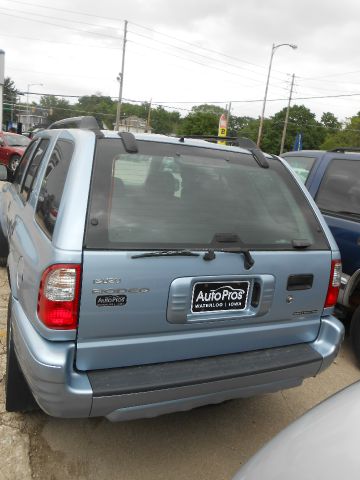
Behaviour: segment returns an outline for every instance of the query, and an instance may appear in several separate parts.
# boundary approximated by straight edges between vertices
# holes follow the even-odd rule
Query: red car
[[[6,165],[10,170],[15,171],[21,157],[30,141],[28,138],[22,135],[13,133],[5,132],[0,132],[0,164]]]

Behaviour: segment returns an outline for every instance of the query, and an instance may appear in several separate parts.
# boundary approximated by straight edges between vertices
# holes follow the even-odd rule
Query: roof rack
[[[234,141],[234,142],[238,140],[238,137],[225,136],[207,135],[185,135],[179,137],[179,141],[183,142],[185,138],[196,139],[202,139],[212,141],[222,140],[223,141]]]
[[[244,137],[226,137],[211,135],[188,135],[179,137],[179,142],[184,142],[185,138],[200,139],[215,141],[220,140],[229,142],[233,146],[237,146],[249,150],[260,167],[265,168],[269,168],[269,164],[264,154],[251,139]]]
[[[360,152],[360,148],[358,147],[339,147],[329,150],[329,152],[345,153],[348,152]]]
[[[91,116],[81,116],[77,117],[74,117],[60,120],[53,123],[47,129],[56,129],[69,128],[84,129],[91,130],[96,132],[100,132],[101,127],[98,121],[95,117]]]

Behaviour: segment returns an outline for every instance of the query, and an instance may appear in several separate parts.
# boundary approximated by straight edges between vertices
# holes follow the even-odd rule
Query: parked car
[[[360,439],[360,412],[358,407],[360,400],[360,382],[357,382],[326,400],[308,412],[281,432],[269,442],[244,465],[235,476],[233,480],[299,480],[316,479],[337,480],[341,478],[348,480],[355,480],[359,478],[360,461],[358,450]]]
[[[6,257],[11,289],[8,319],[8,349],[6,382],[6,407],[9,411],[30,409],[35,400],[47,414],[62,417],[104,416],[113,421],[152,416],[294,386],[326,369],[337,355],[343,336],[343,326],[332,314],[339,287],[341,266],[338,248],[326,224],[308,192],[283,161],[266,156],[252,144],[246,148],[230,147],[193,139],[101,131],[92,117],[60,121],[36,136],[27,149],[11,183],[4,183],[0,197],[0,218],[4,239],[0,255]]]
[[[13,133],[0,131],[0,164],[6,165],[10,170],[15,171],[19,163],[20,159],[29,143],[29,139],[25,136]]]
[[[283,158],[292,166],[305,184],[324,216],[338,244],[341,254],[343,272],[341,278],[341,286],[338,301],[338,313],[342,318],[350,317],[351,321],[350,328],[350,333],[354,350],[358,361],[360,362],[360,149],[337,148],[331,151],[306,151],[290,152],[283,154]]]

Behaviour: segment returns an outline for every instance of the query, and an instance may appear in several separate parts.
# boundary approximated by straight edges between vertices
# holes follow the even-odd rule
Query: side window
[[[36,209],[36,220],[45,233],[51,237],[55,226],[67,175],[74,149],[74,145],[70,142],[63,140],[58,140],[50,157],[42,183]]]
[[[315,199],[320,209],[342,214],[353,213],[360,215],[360,178],[359,174],[360,162],[355,160],[334,159],[329,165],[322,181],[317,195]]]
[[[316,158],[312,157],[298,156],[289,156],[291,155],[283,157],[291,166],[300,178],[304,184],[305,183],[316,159]]]
[[[20,194],[24,201],[27,201],[30,195],[38,169],[41,163],[49,144],[49,139],[42,139],[38,145],[27,169],[21,188]]]
[[[33,140],[29,145],[26,150],[21,160],[17,169],[16,170],[13,185],[15,185],[18,191],[20,191],[20,184],[23,177],[23,175],[26,169],[38,143],[38,141],[37,140]]]

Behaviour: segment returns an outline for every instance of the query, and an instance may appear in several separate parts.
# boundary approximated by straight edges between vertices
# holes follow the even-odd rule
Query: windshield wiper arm
[[[231,248],[209,248],[206,252],[203,257],[203,259],[207,261],[214,260],[216,257],[215,251],[216,252],[232,253],[243,254],[244,256],[244,267],[247,271],[248,270],[253,266],[255,262],[249,250],[245,248],[239,247],[233,247]]]
[[[131,256],[131,258],[135,259],[140,258],[152,257],[173,256],[198,256],[201,254],[193,252],[189,250],[157,250],[155,251],[147,252],[136,254]]]
[[[249,250],[250,249],[240,247],[236,248],[237,247],[235,247],[231,248],[221,249],[222,252],[229,253],[234,253],[243,254],[244,256],[244,267],[247,271],[248,270],[253,266],[255,262]]]
[[[247,271],[253,266],[255,262],[248,248],[245,247],[238,234],[234,233],[216,233],[213,238],[211,244],[216,244],[211,246],[204,255],[203,259],[208,261],[216,258],[215,252],[235,253],[244,254],[244,267]],[[218,248],[214,246],[220,243],[235,243],[240,244],[239,248],[235,246],[227,247],[222,247]]]

